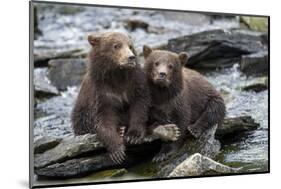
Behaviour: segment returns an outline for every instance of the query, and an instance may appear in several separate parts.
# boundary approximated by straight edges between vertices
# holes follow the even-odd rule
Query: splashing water
[[[247,77],[239,71],[239,65],[235,64],[232,68],[223,70],[218,72],[213,72],[206,75],[207,79],[222,93],[226,102],[227,110],[227,116],[231,117],[247,115],[252,117],[261,126],[255,131],[251,131],[247,132],[247,136],[242,137],[242,141],[223,146],[223,150],[219,158],[222,163],[228,164],[234,166],[243,166],[245,171],[264,171],[268,169],[267,165],[268,159],[268,90],[260,92],[259,93],[242,91],[241,88],[256,78],[251,77]]]

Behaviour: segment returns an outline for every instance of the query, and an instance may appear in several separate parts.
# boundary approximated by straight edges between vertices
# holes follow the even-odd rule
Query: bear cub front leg
[[[150,95],[148,89],[145,87],[140,87],[136,89],[135,88],[136,93],[134,96],[134,101],[131,106],[129,112],[129,125],[128,129],[126,133],[126,141],[131,144],[139,144],[143,142],[143,140],[147,133],[147,128],[146,124],[148,119],[148,111],[150,104]],[[134,85],[139,86],[145,86],[145,84],[143,83],[137,83]]]

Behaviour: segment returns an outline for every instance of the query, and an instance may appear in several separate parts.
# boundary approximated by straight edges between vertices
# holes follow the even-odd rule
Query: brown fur
[[[158,50],[152,50],[149,46],[144,46],[144,55],[146,60],[145,64],[145,68],[152,99],[152,107],[150,113],[149,124],[153,125],[157,124],[174,123],[181,129],[181,135],[178,141],[170,144],[164,145],[159,155],[155,157],[155,161],[160,161],[165,159],[169,156],[183,144],[187,137],[188,133],[190,133],[197,138],[201,136],[204,131],[216,124],[221,124],[225,115],[225,106],[222,98],[212,85],[197,72],[183,67],[187,60],[188,56],[186,53],[180,53],[179,55],[171,52]],[[166,77],[161,79],[160,71]]]
[[[124,160],[124,152],[125,148],[123,139],[119,133],[120,126],[127,126],[127,135],[138,138],[142,138],[145,134],[145,124],[147,120],[147,113],[150,102],[150,98],[147,85],[144,74],[134,58],[130,59],[135,53],[132,42],[126,35],[115,32],[104,33],[100,36],[89,36],[88,40],[92,47],[89,56],[89,60],[86,74],[84,77],[76,103],[72,113],[72,125],[75,135],[82,135],[88,133],[97,133],[98,138],[107,148],[110,153],[111,157],[117,164]]]

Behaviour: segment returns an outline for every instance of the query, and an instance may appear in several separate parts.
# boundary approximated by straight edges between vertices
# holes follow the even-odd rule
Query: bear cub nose
[[[167,75],[165,72],[161,72],[159,73],[160,79],[165,79]]]
[[[129,63],[134,63],[136,58],[133,54],[132,56],[129,56],[128,59]]]

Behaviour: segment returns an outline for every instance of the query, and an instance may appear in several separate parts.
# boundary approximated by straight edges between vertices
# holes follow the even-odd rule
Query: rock
[[[38,98],[51,97],[59,94],[59,92],[56,87],[54,87],[51,83],[51,82],[48,77],[48,72],[47,68],[37,68],[39,69],[34,69],[34,83],[35,97]]]
[[[240,61],[240,67],[241,71],[247,75],[268,75],[268,69],[269,65],[268,58],[268,51],[262,51],[260,52],[248,55],[243,55]]]
[[[58,145],[53,148],[48,150],[41,154],[35,154],[35,172],[39,177],[60,178],[68,178],[84,176],[86,174],[103,170],[121,168],[127,168],[145,161],[150,161],[161,148],[161,141],[157,137],[166,138],[170,135],[165,132],[158,134],[166,127],[160,126],[163,128],[153,131],[154,140],[145,140],[144,144],[134,145],[127,145],[126,152],[126,160],[120,165],[116,165],[110,160],[108,155],[102,144],[97,140],[96,135],[92,135],[88,134],[83,136],[69,137],[63,139]],[[157,164],[157,177],[166,177],[192,154],[199,153],[209,158],[214,158],[219,152],[221,146],[219,141],[215,139],[215,133],[220,136],[238,132],[239,131],[247,130],[247,123],[250,122],[251,118],[230,118],[224,123],[223,127],[217,130],[217,126],[211,128],[203,135],[198,139],[189,138],[182,148],[169,159],[166,161]],[[243,129],[240,129],[241,125],[244,125]],[[252,129],[249,123],[248,128]],[[237,126],[229,126],[232,124]]]
[[[64,162],[60,163],[56,163],[46,167],[40,169],[36,169],[35,172],[39,177],[60,178],[71,178],[79,176],[82,176],[93,171],[98,171],[102,169],[103,168],[108,168],[113,167],[114,163],[104,154],[103,155],[99,155],[92,157],[86,157],[68,160]]]
[[[192,26],[201,26],[210,23],[212,19],[211,15],[197,13],[193,13],[189,12],[187,17],[186,14],[181,12],[175,12],[165,11],[160,14],[163,15],[165,20],[165,21],[176,22],[180,22],[180,23]]]
[[[74,137],[68,137],[62,140],[61,143],[54,148],[49,150],[42,154],[39,154],[35,155],[35,160],[34,165],[35,169],[47,166],[51,164],[64,161],[72,157],[95,150],[98,150],[102,148],[102,144],[97,141],[96,135],[92,135],[88,134],[86,135]]]
[[[216,131],[216,138],[220,138],[229,136],[230,135],[236,135],[237,133],[241,133],[246,131],[255,130],[256,130],[259,125],[259,124],[254,121],[250,116],[240,116],[242,117],[225,118],[223,123]]]
[[[84,59],[54,59],[49,61],[49,67],[50,65],[49,73],[49,77],[52,83],[56,86],[58,90],[66,90],[68,86],[69,87],[72,86],[76,86],[80,84],[84,75],[86,71],[86,60]]]
[[[265,32],[268,31],[268,18],[266,17],[260,17],[246,16],[242,16],[241,15],[240,20],[241,23],[247,25],[245,26],[252,30]]]
[[[147,145],[133,146],[129,147],[126,152],[127,156],[126,157],[126,161],[119,165],[117,165],[113,162],[112,162],[107,153],[101,153],[86,157],[77,158],[64,161],[60,163],[55,163],[51,165],[43,167],[44,168],[35,169],[35,173],[40,177],[57,178],[67,178],[80,177],[90,173],[108,169],[129,167],[151,159],[155,153],[155,149],[160,148],[160,144],[159,141],[155,141]]]
[[[146,31],[147,31],[149,24],[146,22],[142,20],[138,19],[127,19],[124,21],[124,25],[127,30],[132,31],[133,31],[139,28],[144,29]]]
[[[242,90],[247,91],[249,91],[260,92],[268,89],[268,77],[260,77],[262,78],[258,78],[253,81],[249,82],[247,85],[242,88]]]
[[[38,24],[38,19],[37,8],[35,5],[33,10],[34,24],[34,39],[37,39],[38,37],[38,36],[42,35],[42,31],[39,29]]]
[[[249,116],[242,116],[244,117],[229,118],[225,118],[223,124],[219,127],[215,126],[207,131],[199,139],[189,138],[184,146],[175,154],[168,160],[159,164],[158,173],[158,177],[167,177],[175,168],[192,154],[199,153],[207,157],[212,158],[216,157],[219,153],[221,145],[217,138],[222,142],[224,142],[224,137],[228,137],[233,135],[237,135],[238,133],[242,133],[246,131],[258,129],[257,128],[259,124],[255,123],[253,119]]]
[[[203,69],[212,69],[230,67],[235,63],[239,62],[242,55],[246,55],[256,53],[261,51],[265,51],[267,47],[263,43],[263,39],[261,38],[262,32],[258,35],[239,31],[237,30],[213,30],[209,31],[206,31],[194,34],[171,39],[168,42],[167,49],[178,53],[184,51],[189,53],[190,57],[187,66],[192,68]]]
[[[165,33],[165,29],[166,30],[164,27],[158,27],[150,25],[147,29],[147,30],[148,33],[159,34],[157,35]]]
[[[80,13],[84,11],[85,9],[85,7],[81,6],[60,6],[56,7],[58,9],[58,13],[59,13],[63,15],[72,15]]]
[[[269,42],[268,32],[267,32],[263,34],[262,33],[261,37],[263,40],[263,44],[267,46],[269,45],[268,40]]]
[[[212,174],[233,173],[238,173],[240,169],[228,167],[228,166],[221,164],[213,160],[198,153],[195,153],[189,157],[177,166],[168,176],[169,177],[174,177],[195,176],[200,176],[208,174],[208,175]]]
[[[44,67],[48,66],[48,61],[52,59],[71,58],[85,58],[87,55],[87,51],[84,49],[73,49],[61,51],[57,50],[49,49],[34,49],[34,67]]]
[[[213,14],[211,15],[210,15],[213,21],[214,20],[218,20],[223,19],[221,20],[230,19],[236,19],[237,16],[236,15],[232,15],[220,14]]]
[[[48,150],[53,148],[59,144],[59,143],[63,140],[59,138],[45,137],[41,137],[37,139],[34,143],[34,152],[35,154],[42,153]]]
[[[192,137],[188,139],[182,148],[169,159],[163,162],[159,163],[157,173],[158,177],[166,177],[181,163],[192,154],[197,153],[199,153],[205,156],[212,158],[219,154],[219,153],[221,146],[219,141],[215,139],[215,134],[217,127],[218,126],[214,126],[214,127],[206,131],[205,134],[198,139],[195,139]]]
[[[49,150],[42,154],[39,154],[35,156],[35,168],[41,168],[54,163],[61,162],[82,154],[90,152],[99,151],[103,149],[104,152],[105,150],[103,144],[100,143],[97,139],[96,135],[86,134],[87,135],[75,136],[77,137],[71,136],[67,137],[62,140],[59,145],[58,145],[54,148]],[[155,140],[163,136],[165,140],[169,140],[169,136],[171,137],[170,140],[175,140],[174,137],[176,135],[172,135],[168,134],[171,132],[174,133],[174,132],[178,133],[178,130],[168,130],[165,133],[165,129],[174,128],[174,124],[169,124],[164,126],[160,125],[159,128],[162,128],[163,134],[160,133],[159,129],[156,128],[156,133],[158,134],[152,134],[155,136],[149,136],[146,140],[145,138],[144,142]],[[43,145],[45,144],[40,144]]]

